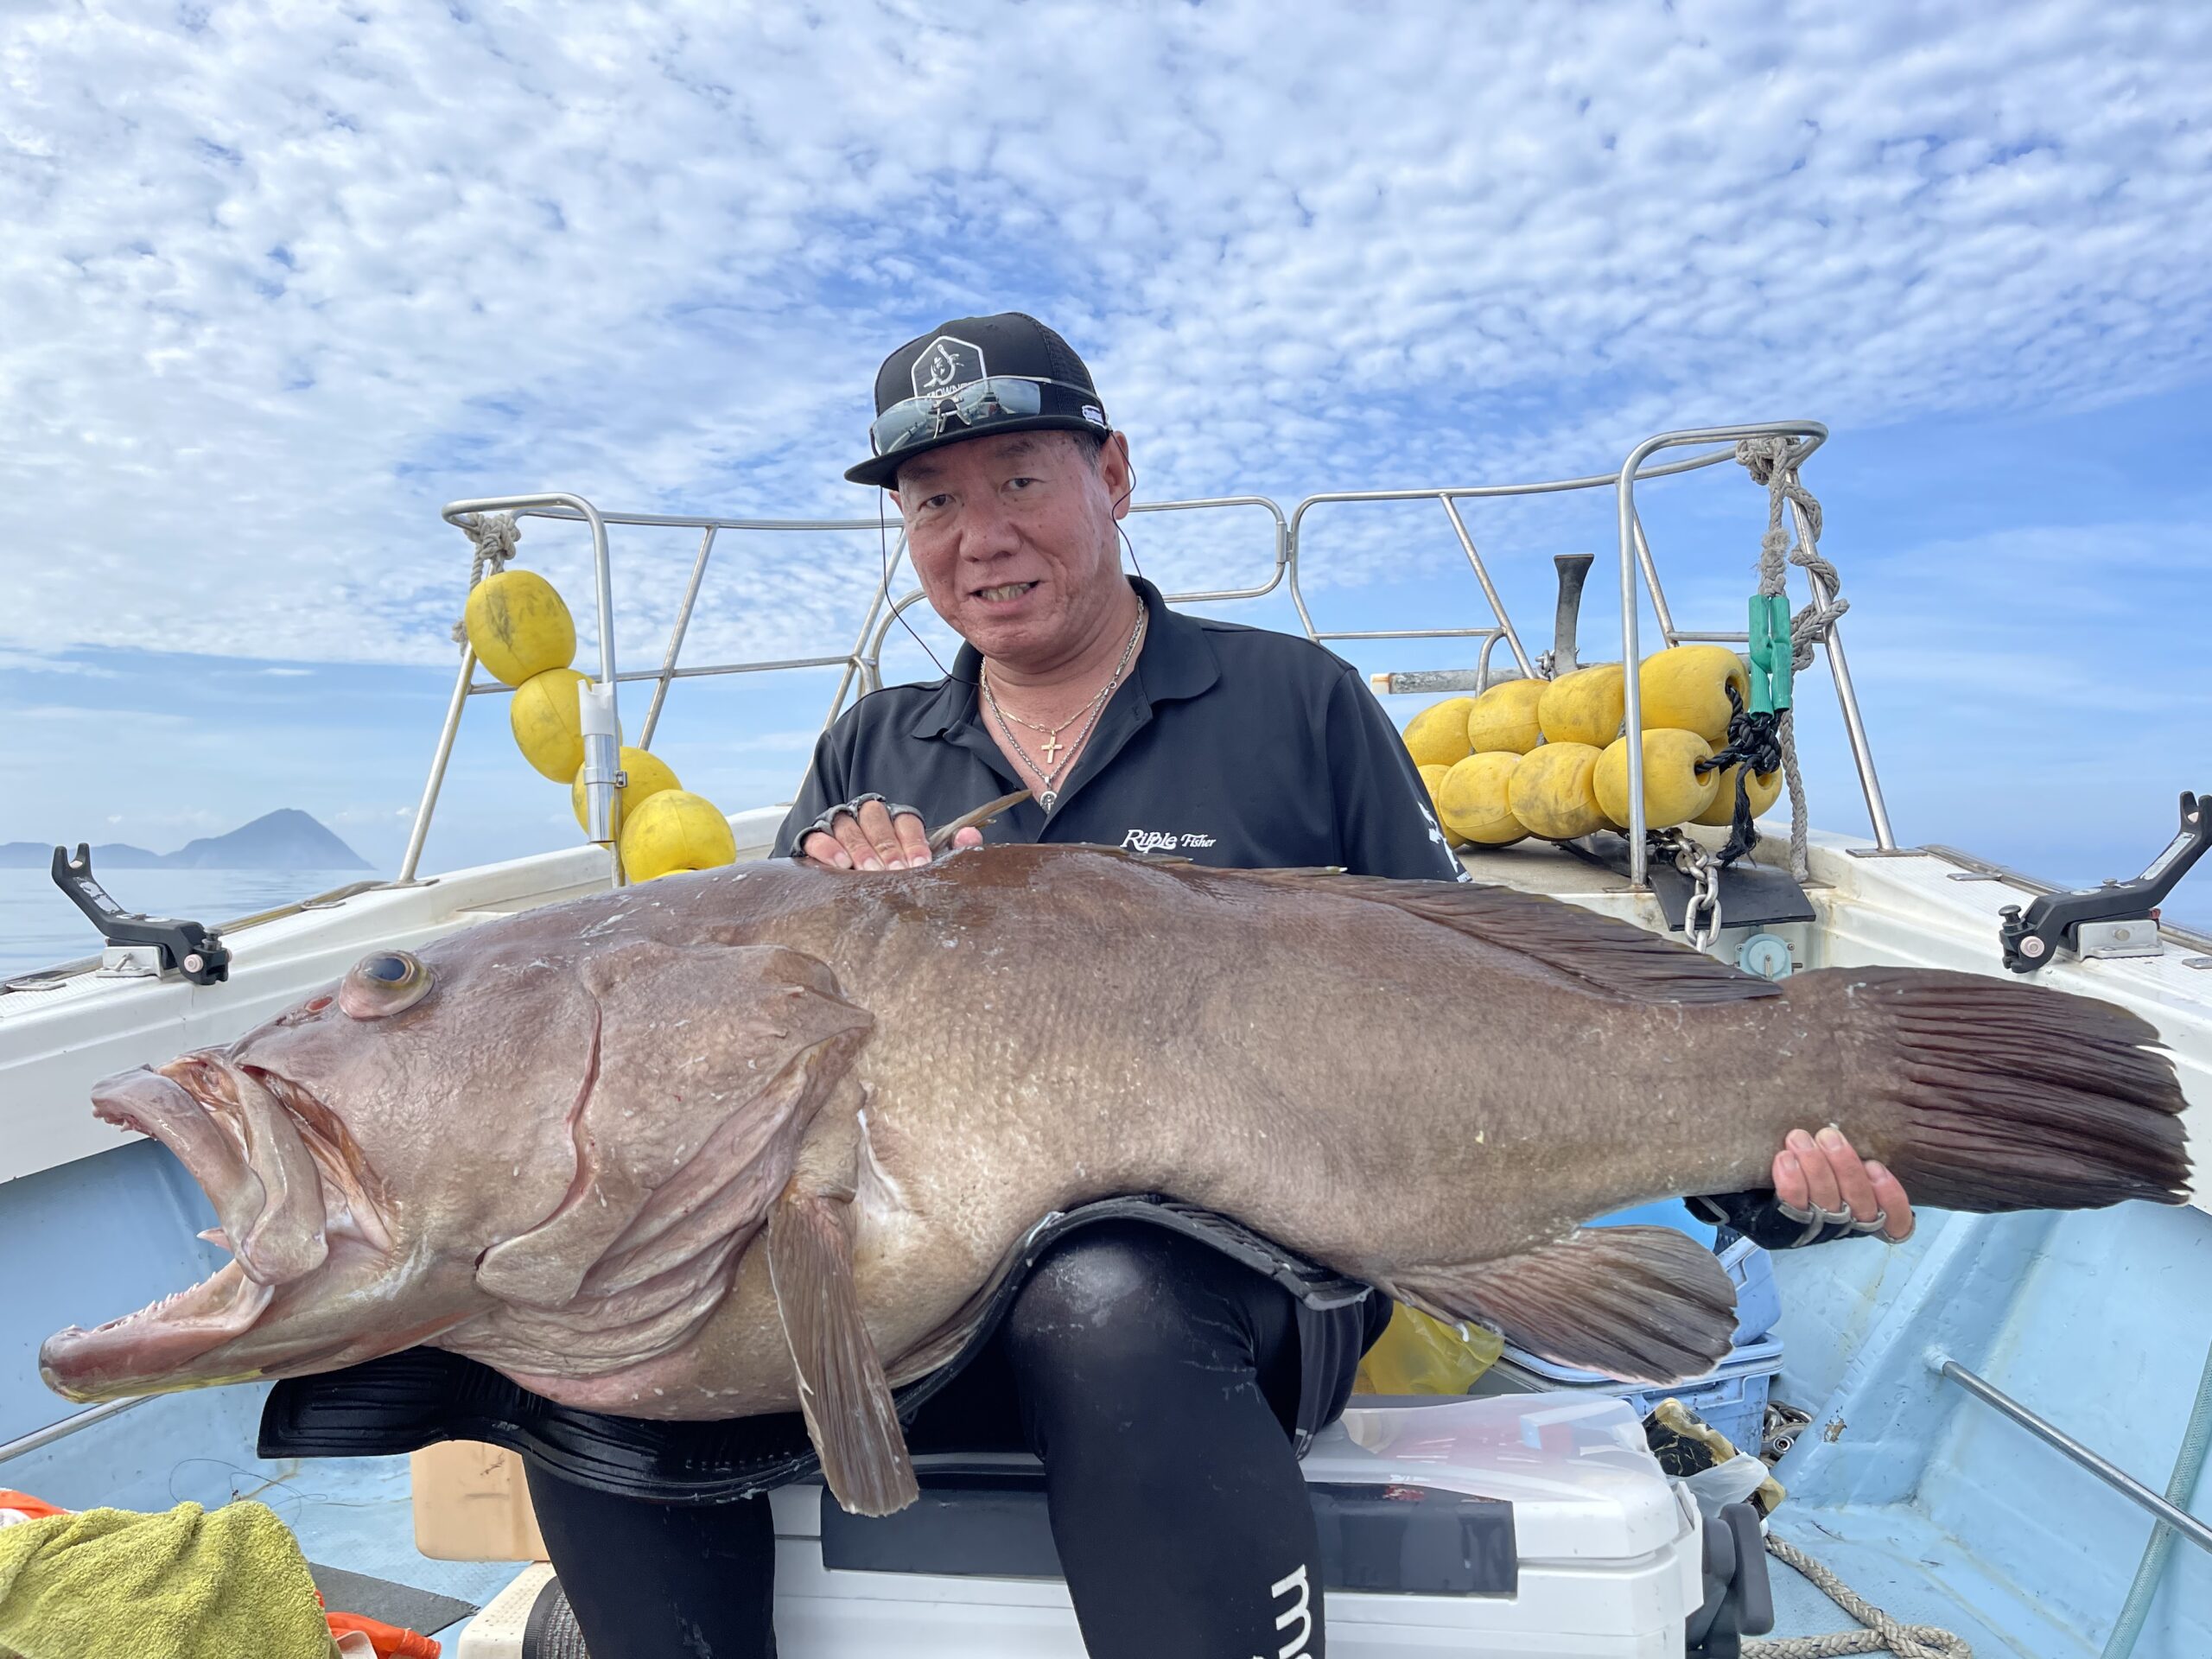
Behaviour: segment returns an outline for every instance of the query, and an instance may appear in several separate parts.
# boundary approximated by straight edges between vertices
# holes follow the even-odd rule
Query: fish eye
[[[399,1013],[420,1001],[431,988],[432,977],[427,967],[411,953],[386,950],[365,957],[350,970],[340,986],[338,1000],[344,1013],[357,1020],[377,1019]]]

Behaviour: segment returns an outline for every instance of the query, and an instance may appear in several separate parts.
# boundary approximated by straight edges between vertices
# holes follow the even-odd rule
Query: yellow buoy
[[[512,701],[511,722],[516,741],[528,761],[542,774],[556,782],[570,781],[584,762],[578,693],[588,677],[569,668],[553,668],[531,677],[517,688]]]
[[[1491,687],[1475,700],[1468,718],[1469,740],[1473,752],[1525,753],[1544,740],[1539,719],[1539,705],[1550,683],[1537,678],[1510,680]]]
[[[1732,824],[1735,802],[1738,775],[1742,769],[1740,763],[1717,774],[1718,783],[1715,796],[1708,806],[1691,821],[1702,824],[1719,827]],[[1751,815],[1755,820],[1772,807],[1783,791],[1783,775],[1780,769],[1772,772],[1751,773],[1747,795]]]
[[[1491,752],[1473,754],[1450,768],[1436,794],[1439,815],[1447,833],[1479,846],[1505,846],[1523,838],[1529,830],[1512,811],[1509,801],[1510,781],[1525,758],[1516,753]]]
[[[1643,733],[1643,797],[1647,829],[1675,827],[1707,809],[1718,788],[1719,772],[1696,772],[1695,762],[1711,759],[1711,747],[1697,733],[1675,728],[1647,729]],[[1628,739],[1624,735],[1604,750],[1592,779],[1598,803],[1613,826],[1625,829],[1629,823]]]
[[[1452,768],[1437,765],[1426,765],[1418,768],[1429,798],[1431,806],[1441,825],[1444,817],[1440,793],[1442,785]],[[1454,848],[1462,843],[1464,838],[1452,835],[1447,823],[1443,824],[1448,840]]]
[[[1550,682],[1539,702],[1539,721],[1547,742],[1586,745],[1601,749],[1620,734],[1624,708],[1624,673],[1618,664],[1605,664],[1579,671]]]
[[[627,782],[615,791],[613,828],[619,841],[626,812],[656,793],[680,787],[677,776],[665,762],[646,750],[625,746],[620,748],[619,768],[626,775]],[[580,826],[588,830],[583,770],[581,762],[572,782],[572,806]]]
[[[568,667],[575,654],[576,639],[572,616],[560,595],[543,577],[530,570],[510,569],[485,578],[469,592],[464,612],[465,631],[480,662],[501,683],[517,687],[535,676],[552,669]]]
[[[1594,795],[1593,776],[1601,753],[1598,747],[1579,742],[1552,741],[1521,758],[1508,783],[1508,804],[1513,816],[1530,833],[1548,839],[1566,840],[1590,834],[1606,826],[1607,820]]]
[[[736,849],[728,821],[709,799],[680,789],[669,789],[653,795],[630,811],[619,843],[625,870],[632,882],[640,882],[673,873],[712,868],[734,862]]]
[[[1469,754],[1468,715],[1475,700],[1460,696],[1434,704],[1417,714],[1404,729],[1403,741],[1417,766],[1440,765],[1449,766]]]
[[[1696,644],[1674,646],[1645,658],[1639,667],[1642,724],[1648,729],[1671,728],[1694,732],[1716,747],[1725,742],[1732,710],[1726,689],[1732,681],[1743,706],[1749,708],[1749,677],[1745,663],[1733,651],[1721,645]]]

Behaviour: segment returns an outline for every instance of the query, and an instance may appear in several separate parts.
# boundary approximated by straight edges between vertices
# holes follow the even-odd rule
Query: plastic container
[[[1623,1399],[1641,1420],[1663,1398],[1675,1397],[1741,1451],[1756,1455],[1759,1449],[1770,1386],[1783,1363],[1783,1344],[1778,1337],[1768,1335],[1738,1346],[1708,1376],[1667,1387],[1652,1388],[1626,1383],[1599,1374],[1556,1364],[1508,1345],[1499,1361],[1477,1382],[1478,1392],[1493,1394],[1560,1390]]]
[[[1736,1286],[1738,1325],[1735,1339],[1739,1347],[1770,1333],[1780,1321],[1782,1310],[1779,1289],[1773,1274],[1770,1253],[1740,1236],[1719,1254],[1719,1259]]]
[[[1680,1659],[1687,1620],[1704,1599],[1705,1525],[1692,1496],[1661,1472],[1634,1415],[1612,1400],[1559,1394],[1355,1407],[1319,1437],[1303,1466],[1320,1519],[1333,1501],[1347,1573],[1358,1554],[1358,1581],[1327,1588],[1327,1649],[1339,1659],[1391,1659],[1474,1653],[1504,1659]],[[1080,1659],[1084,1651],[1052,1547],[1039,1465],[1031,1458],[916,1459],[925,1497],[912,1513],[868,1522],[837,1512],[815,1484],[793,1484],[771,1495],[777,1541],[777,1634],[786,1659]],[[517,1659],[533,1651],[512,1634],[543,1589],[543,1574],[530,1574],[461,1637],[454,1659]],[[1306,1651],[1296,1588],[1284,1590],[1283,1637],[1269,1652]],[[1345,1494],[1365,1504],[1365,1531],[1387,1547],[1354,1552]],[[1486,1578],[1455,1593],[1421,1587],[1429,1577],[1480,1567]],[[1434,1510],[1452,1522],[1441,1539],[1414,1516]],[[1323,1573],[1329,1573],[1329,1529],[1323,1529]]]

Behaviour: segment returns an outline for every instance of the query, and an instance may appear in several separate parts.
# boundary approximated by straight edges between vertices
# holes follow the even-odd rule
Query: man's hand
[[[1831,1125],[1815,1135],[1802,1129],[1791,1131],[1773,1164],[1773,1191],[1792,1219],[1811,1220],[1816,1213],[1827,1221],[1852,1220],[1871,1233],[1878,1231],[1891,1242],[1901,1241],[1911,1235],[1915,1224],[1910,1205],[1897,1177],[1878,1162],[1862,1160],[1838,1128]]]
[[[828,817],[828,830],[813,830],[803,838],[799,849],[804,855],[834,869],[875,871],[920,868],[931,861],[932,855],[920,815],[905,808],[893,812],[879,797],[864,800],[855,808],[836,808]],[[976,847],[983,842],[981,829],[969,828],[957,832],[951,845],[956,848]]]

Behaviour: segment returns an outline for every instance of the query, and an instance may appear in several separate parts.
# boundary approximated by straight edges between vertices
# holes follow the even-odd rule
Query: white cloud
[[[35,730],[53,724],[108,728],[118,723],[118,716],[114,709],[76,705],[48,703],[41,704],[0,704],[0,721],[16,722],[22,730]],[[174,736],[187,732],[195,722],[191,715],[175,712],[133,710],[128,717],[132,727],[160,728]]]
[[[1036,308],[1080,343],[1137,447],[1147,494],[1305,489],[1597,469],[1654,428],[1787,409],[1861,426],[1921,412],[2080,406],[2202,376],[2212,364],[2212,128],[2202,118],[2212,15],[2198,7],[2055,3],[2006,9],[1894,3],[1795,11],[1745,0],[1667,8],[1038,4],[944,10],[910,2],[740,10],[701,3],[609,11],[515,6],[478,14],[270,5],[15,9],[0,25],[0,486],[15,506],[0,643],[36,652],[98,641],[304,660],[446,660],[466,547],[435,515],[448,498],[552,485],[626,509],[860,514],[870,503],[835,476],[855,455],[875,360],[913,328],[977,306]],[[842,648],[877,553],[873,535],[756,550],[731,536],[693,633],[699,652]],[[690,549],[677,536],[625,582],[626,659],[654,661]],[[586,591],[572,531],[537,525],[524,542],[575,597]],[[1165,562],[1207,581],[1250,571],[1243,546]]]
[[[94,678],[117,678],[115,671],[72,658],[49,656],[35,652],[0,649],[0,672],[67,674]]]

